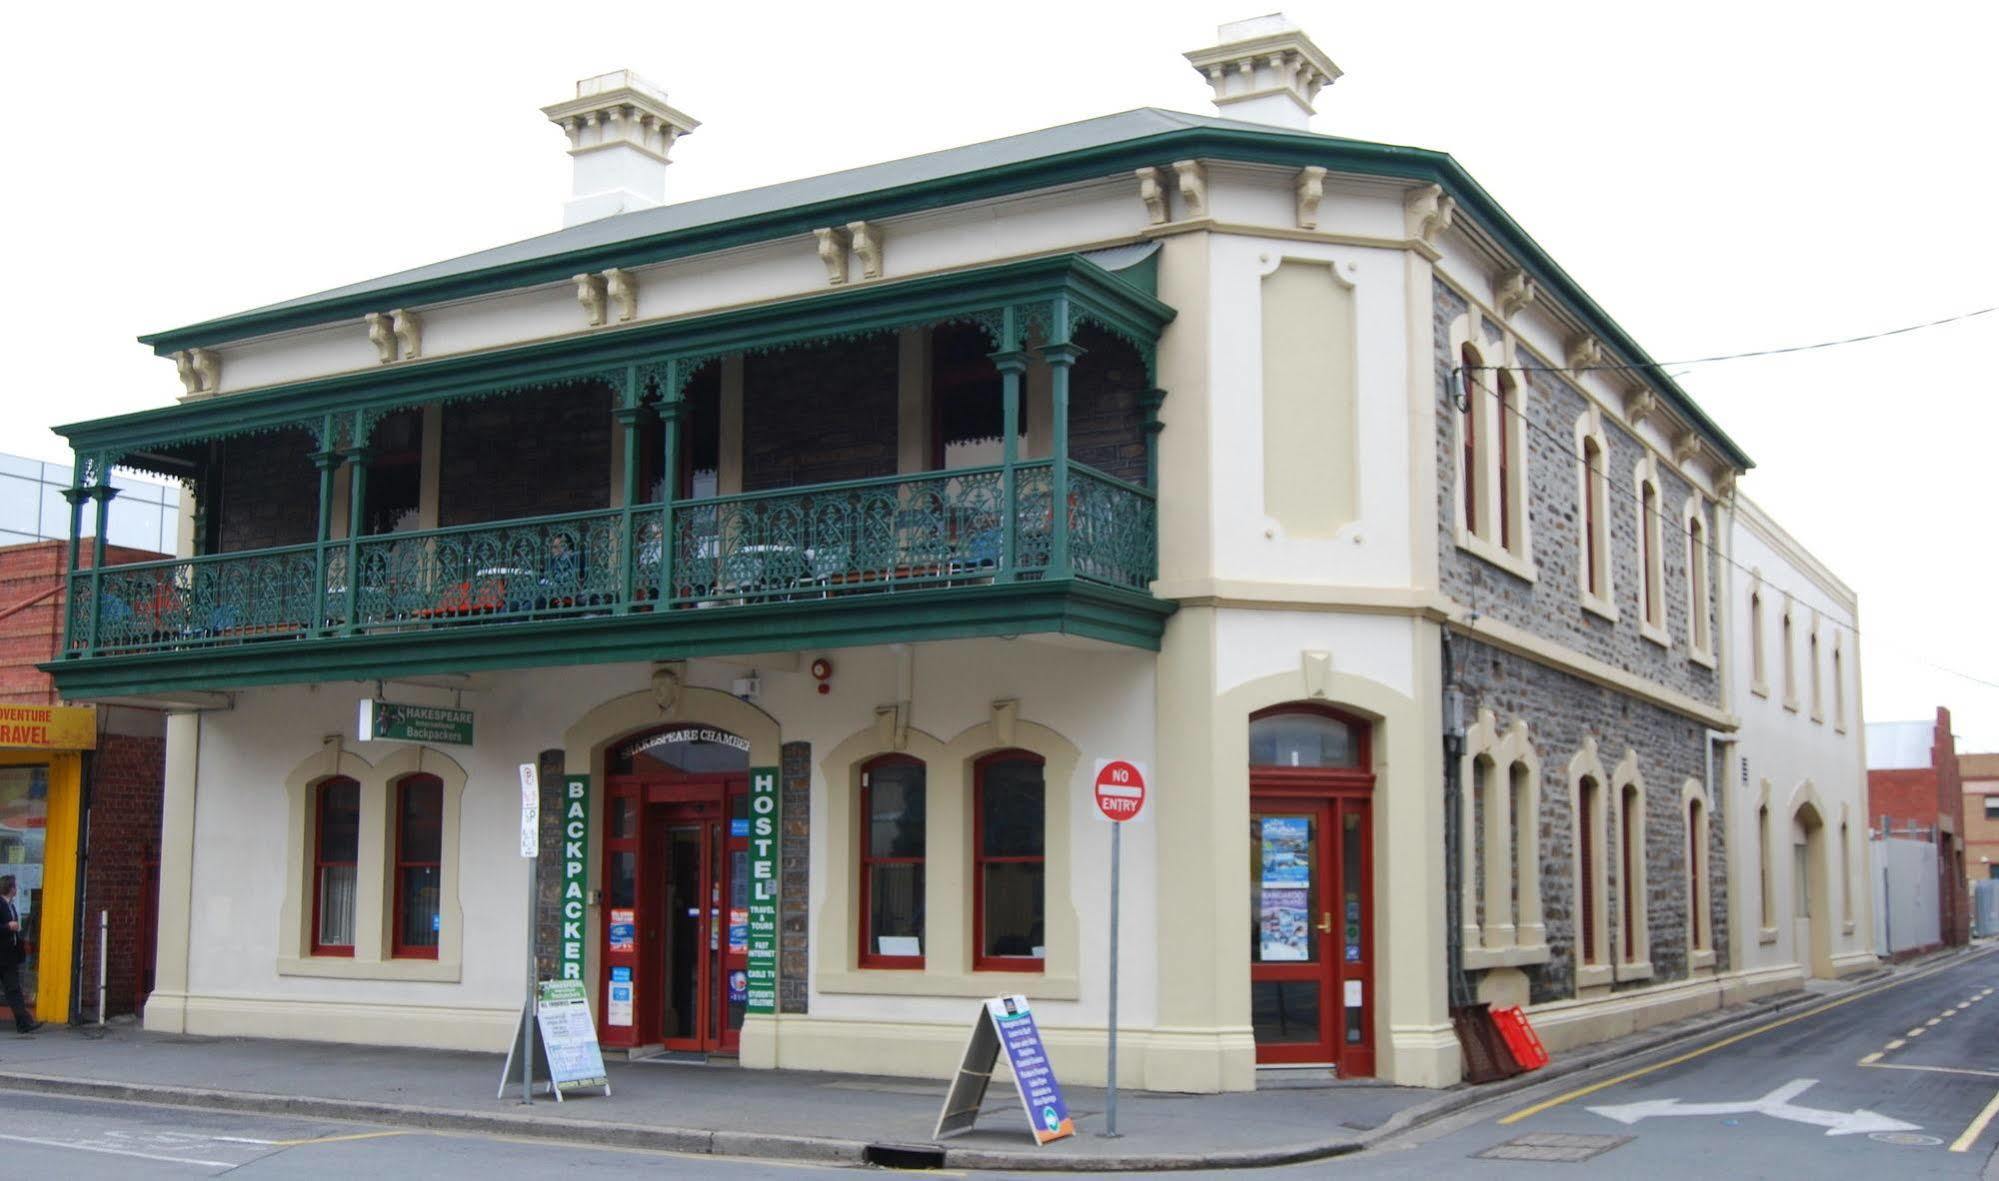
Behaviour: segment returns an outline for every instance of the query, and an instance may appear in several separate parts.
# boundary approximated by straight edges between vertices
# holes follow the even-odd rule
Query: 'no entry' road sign
[[[1095,804],[1105,817],[1114,822],[1128,821],[1138,817],[1145,803],[1147,793],[1145,771],[1141,764],[1123,760],[1104,760],[1099,763],[1093,789]]]

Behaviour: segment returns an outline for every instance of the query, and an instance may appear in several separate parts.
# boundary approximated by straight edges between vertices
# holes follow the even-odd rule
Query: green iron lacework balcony
[[[46,667],[69,698],[150,700],[244,686],[791,651],[945,639],[1053,634],[1155,650],[1173,606],[1149,594],[1158,569],[1156,339],[1173,312],[1151,296],[1149,245],[869,286],[716,315],[261,389],[62,428],[78,453],[72,536],[94,515],[101,535],[117,465],[190,482],[200,557],[112,567],[99,559],[71,571],[65,652]],[[906,369],[898,334],[921,331],[923,368]],[[574,507],[603,499],[630,506],[524,517],[538,505]],[[725,448],[720,423],[725,368],[737,423]],[[409,518],[481,522],[411,530]],[[419,447],[421,414],[438,429]],[[707,496],[718,485],[758,491]]]
[[[680,620],[689,620],[688,649],[755,650],[764,637],[791,634],[775,617],[824,615],[829,610],[875,607],[866,631],[879,639],[985,631],[976,621],[1034,629],[1033,614],[1003,609],[1008,597],[1032,602],[1066,582],[1102,604],[1143,594],[1156,573],[1156,510],[1152,492],[1073,462],[1069,466],[1066,576],[1051,567],[1059,525],[1051,511],[1052,463],[1032,460],[1014,466],[1011,495],[1003,467],[988,467],[651,505],[416,532],[103,568],[98,574],[97,616],[92,620],[91,570],[72,574],[66,659],[217,656],[231,649],[260,648],[264,667],[291,642],[320,641],[318,647],[391,637],[411,656],[411,640],[449,634],[495,639],[524,626],[560,641],[565,630],[645,623],[648,640],[674,645]],[[1144,636],[1101,620],[1063,629],[1144,646]],[[864,642],[864,637],[831,628],[828,642]],[[544,636],[522,637],[524,664]],[[187,683],[236,679],[195,674]],[[662,535],[672,539],[662,573]],[[509,663],[473,653],[471,663]]]

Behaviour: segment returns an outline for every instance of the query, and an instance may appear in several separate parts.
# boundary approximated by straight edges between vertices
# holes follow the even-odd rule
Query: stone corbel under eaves
[[[172,355],[178,376],[184,388],[184,395],[190,397],[214,393],[219,390],[222,359],[216,351],[204,348],[178,351]]]

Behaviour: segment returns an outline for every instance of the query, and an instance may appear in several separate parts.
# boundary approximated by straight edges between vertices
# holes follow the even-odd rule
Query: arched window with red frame
[[[1492,427],[1497,444],[1498,458],[1497,508],[1499,545],[1510,551],[1513,547],[1512,517],[1514,504],[1511,488],[1513,478],[1514,458],[1512,452],[1512,415],[1519,410],[1516,383],[1513,374],[1501,371],[1496,376],[1497,409]]]
[[[436,776],[416,773],[399,779],[394,788],[396,826],[394,841],[394,920],[391,951],[395,958],[437,958],[441,923],[442,781]]]
[[[926,768],[923,762],[905,755],[885,755],[869,761],[860,771],[860,849],[859,964],[867,968],[918,969],[924,966],[926,822]]]
[[[359,823],[359,784],[351,778],[337,775],[314,786],[312,955],[351,957],[354,953]]]
[[[1045,802],[1044,759],[1024,750],[1007,750],[985,755],[974,764],[974,968],[983,971],[1041,971],[1045,958]]]

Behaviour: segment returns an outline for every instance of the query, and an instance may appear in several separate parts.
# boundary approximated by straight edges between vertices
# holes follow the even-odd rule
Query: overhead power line
[[[1808,352],[1882,339],[1955,323],[1999,312],[1999,304],[1931,321],[1848,337],[1812,343],[1669,361],[1658,361],[1642,364],[1603,363],[1579,366],[1518,365],[1509,367],[1485,366],[1480,368],[1513,368],[1525,371],[1573,373],[1605,371],[1655,371],[1671,366],[1695,365]]]

